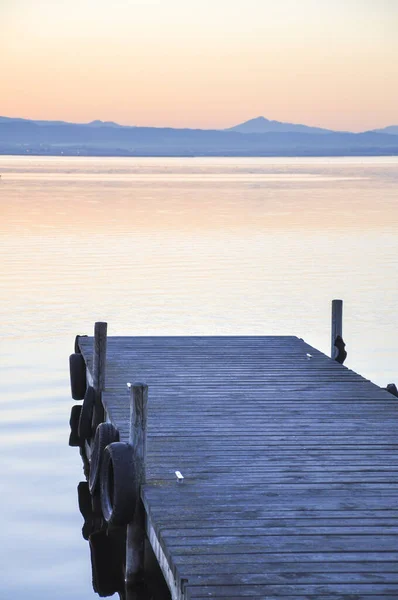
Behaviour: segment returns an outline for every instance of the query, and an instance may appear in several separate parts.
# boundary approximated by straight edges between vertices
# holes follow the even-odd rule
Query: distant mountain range
[[[123,156],[306,156],[372,155],[398,155],[398,125],[360,133],[342,132],[304,125],[278,122],[259,117],[224,130],[179,129],[150,127],[123,126],[113,122],[96,120],[86,124],[77,124],[60,121],[31,120],[18,118],[0,117],[0,154],[5,154]]]
[[[74,125],[74,123],[63,121],[41,120],[32,120],[21,118],[0,117],[0,124],[4,123],[8,124],[15,123],[33,123],[41,126],[68,125]],[[88,127],[129,127],[127,126],[123,126],[111,121],[94,120],[86,124],[82,124],[83,126]]]
[[[289,132],[315,134],[346,133],[351,133],[346,131],[338,131],[299,124],[285,123],[277,121],[269,120],[261,116],[230,128],[226,131],[235,131],[243,133],[252,133]],[[398,126],[391,126],[381,129],[372,130],[365,133],[382,133],[398,135]]]
[[[372,130],[375,132],[380,133],[384,133],[394,135],[398,135],[398,125],[394,125],[392,126],[388,126],[382,129],[378,129]]]

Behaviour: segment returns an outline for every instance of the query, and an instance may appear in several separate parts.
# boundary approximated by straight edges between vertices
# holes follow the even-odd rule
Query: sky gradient
[[[343,130],[360,131],[398,123],[398,0],[184,0],[4,0],[0,0],[0,115],[38,119],[59,119],[85,123],[94,119],[111,120],[130,125],[212,128],[224,128],[260,115],[273,119]]]

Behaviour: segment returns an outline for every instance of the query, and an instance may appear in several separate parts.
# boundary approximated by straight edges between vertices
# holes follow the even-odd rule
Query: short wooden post
[[[146,481],[146,442],[147,418],[148,386],[140,383],[136,383],[130,387],[130,433],[129,442],[132,446],[133,452],[132,458],[134,466],[135,479],[134,484],[136,491],[136,505],[133,519],[127,527],[126,568],[126,587],[136,584],[143,581],[144,573],[144,558],[145,538],[146,534],[145,527],[145,509],[140,497],[141,487]]]
[[[93,376],[94,388],[99,391],[103,390],[105,386],[106,357],[107,337],[107,322],[96,322],[94,328],[94,344],[93,367]]]
[[[107,322],[96,322],[94,328],[94,342],[93,365],[93,384],[96,394],[96,398],[93,419],[93,428],[94,432],[99,424],[104,420],[104,411],[102,403],[102,392],[105,388],[106,368],[107,329]]]
[[[338,350],[334,344],[336,340],[337,336],[343,337],[343,301],[339,299],[333,299],[332,302],[331,332],[331,358],[335,358],[338,354]]]

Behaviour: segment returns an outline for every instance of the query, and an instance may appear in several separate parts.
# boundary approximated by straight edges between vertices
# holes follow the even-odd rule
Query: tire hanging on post
[[[70,421],[69,422],[71,431],[69,438],[69,446],[78,447],[82,445],[81,439],[78,433],[79,423],[82,407],[81,405],[74,405],[71,409]]]
[[[69,360],[70,372],[71,393],[73,400],[82,400],[85,395],[87,385],[86,374],[86,365],[82,354],[78,353],[70,354]]]
[[[106,422],[98,425],[95,435],[91,456],[89,484],[90,493],[93,495],[98,488],[99,492],[99,486],[100,474],[104,450],[108,445],[119,441],[119,431],[110,423]]]
[[[100,480],[101,502],[103,515],[109,526],[125,526],[133,519],[136,504],[135,473],[133,459],[133,450],[131,445],[124,442],[114,442],[105,448],[103,457]]]
[[[79,344],[79,339],[82,338],[87,338],[87,335],[76,335],[74,345],[74,352],[79,354],[81,351]]]
[[[83,441],[91,439],[93,433],[92,428],[92,424],[93,414],[95,403],[95,391],[92,386],[88,386],[86,391],[84,397],[79,423],[79,436]]]

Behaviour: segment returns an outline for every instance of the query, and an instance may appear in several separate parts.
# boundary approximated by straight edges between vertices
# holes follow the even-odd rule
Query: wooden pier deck
[[[106,381],[102,399],[108,418],[119,431],[121,441],[129,441],[130,417],[128,382],[143,382],[149,387],[148,404],[146,483],[140,491],[146,514],[146,532],[174,599],[221,598],[231,600],[248,597],[269,600],[377,600],[398,597],[398,399],[295,337],[255,337],[107,337]],[[90,374],[93,370],[93,337],[80,337],[77,342]],[[183,484],[177,482],[176,470],[184,476]]]

